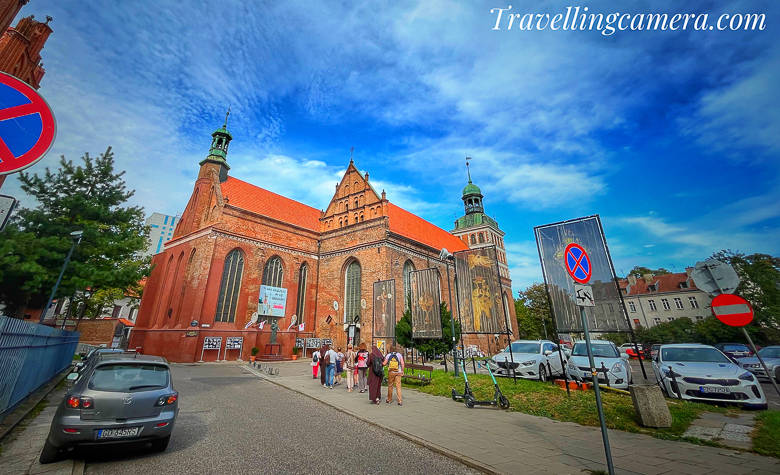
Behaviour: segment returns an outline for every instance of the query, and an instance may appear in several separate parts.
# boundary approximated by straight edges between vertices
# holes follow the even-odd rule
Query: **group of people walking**
[[[396,389],[398,405],[402,406],[401,379],[403,375],[404,365],[403,355],[393,345],[387,355],[383,355],[377,346],[372,346],[370,353],[365,343],[360,343],[356,351],[352,344],[347,345],[347,352],[343,354],[341,346],[334,350],[328,344],[324,345],[313,353],[311,362],[313,379],[319,378],[324,388],[333,389],[334,385],[342,385],[342,373],[346,371],[346,380],[347,392],[353,392],[356,388],[359,393],[368,393],[369,401],[375,404],[380,404],[382,399],[381,388],[385,374],[383,369],[387,366],[388,392],[386,403],[391,403],[393,398],[393,385]]]

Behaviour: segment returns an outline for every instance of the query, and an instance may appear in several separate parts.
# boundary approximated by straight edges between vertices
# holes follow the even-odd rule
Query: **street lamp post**
[[[449,300],[449,304],[451,315],[451,326],[453,346],[454,374],[456,378],[459,376],[457,353],[457,348],[455,335],[454,318],[454,310],[452,307],[451,284],[449,268],[449,261],[454,257],[444,247],[439,256],[444,260],[447,272],[447,277]]]
[[[44,319],[47,312],[52,303],[57,290],[76,245],[80,243],[82,237],[83,231],[80,230],[70,233],[72,241],[72,245],[67,255],[63,266],[56,282],[46,305],[43,309],[39,320],[39,324],[43,324]]]

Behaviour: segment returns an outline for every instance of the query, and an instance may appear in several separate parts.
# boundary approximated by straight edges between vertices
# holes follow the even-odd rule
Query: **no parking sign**
[[[33,165],[43,158],[52,146],[56,135],[56,122],[52,111],[44,99],[31,86],[12,76],[4,73],[0,73],[0,176],[20,171]]]

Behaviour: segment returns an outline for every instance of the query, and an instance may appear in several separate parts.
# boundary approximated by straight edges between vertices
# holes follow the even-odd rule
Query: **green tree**
[[[545,328],[547,329],[547,338],[554,338],[555,333],[554,324],[544,283],[534,283],[523,291],[518,291],[518,298],[515,303],[519,332],[521,338],[534,339],[545,337]]]
[[[412,339],[411,313],[410,310],[406,310],[401,320],[396,324],[395,333],[397,342],[402,346],[406,348],[413,347],[428,358],[432,358],[436,355],[451,352],[454,346],[452,335],[452,322],[451,313],[443,301],[440,305],[442,332],[442,338],[438,339]],[[460,323],[455,320],[455,342],[459,341],[461,333]]]
[[[713,254],[710,258],[725,262],[733,267],[741,279],[735,293],[749,301],[754,311],[754,324],[776,332],[780,331],[780,258],[760,253],[747,255],[729,250],[723,250]]]
[[[0,246],[2,270],[0,277],[0,301],[10,309],[22,308],[33,303],[45,304],[46,298],[54,284],[72,243],[70,233],[77,230],[83,231],[82,241],[76,248],[55,297],[72,296],[77,290],[130,289],[137,291],[137,283],[149,273],[149,259],[141,257],[140,252],[147,246],[148,230],[144,225],[144,213],[141,207],[123,206],[135,191],[128,191],[123,176],[125,172],[115,172],[113,154],[110,147],[96,159],[84,154],[82,165],[76,165],[62,156],[57,172],[52,172],[48,167],[42,176],[22,172],[19,176],[22,189],[39,203],[34,209],[21,208],[3,236],[4,242]]]

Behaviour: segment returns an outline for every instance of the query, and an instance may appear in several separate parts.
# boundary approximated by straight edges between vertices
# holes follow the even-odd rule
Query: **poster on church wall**
[[[410,275],[412,339],[433,339],[442,337],[440,306],[441,298],[439,272],[435,267],[411,272]]]
[[[497,264],[497,254],[495,246],[458,252],[454,253],[455,265],[457,276],[457,291],[459,299],[462,333],[492,334],[507,332],[506,321]]]
[[[287,297],[287,289],[283,288],[261,285],[260,289],[259,298],[258,313],[263,316],[284,317]]]
[[[396,321],[395,314],[394,280],[383,281],[375,282],[373,286],[373,337],[377,338],[381,337],[394,338]]]

